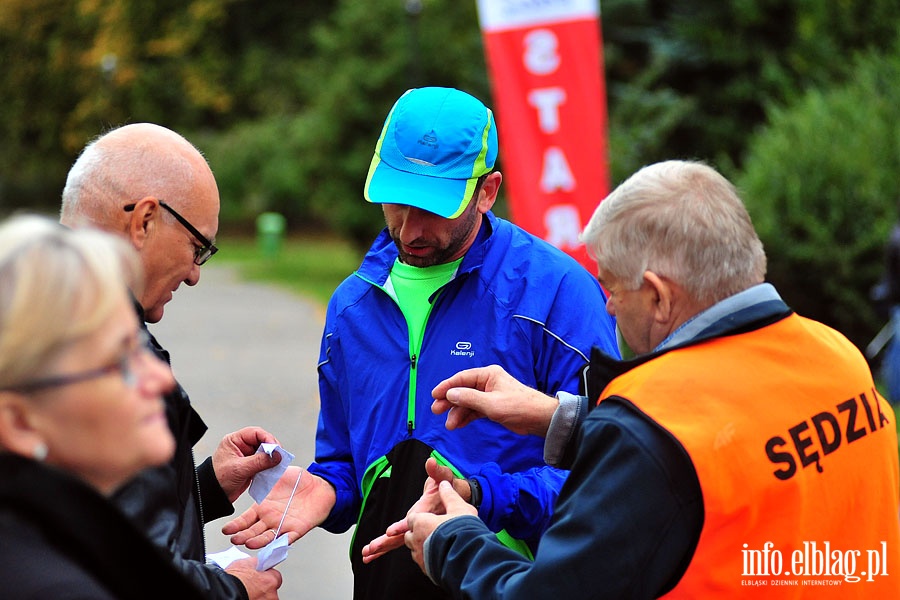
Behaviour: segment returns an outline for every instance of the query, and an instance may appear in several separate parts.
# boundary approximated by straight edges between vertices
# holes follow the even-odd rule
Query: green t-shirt
[[[411,350],[417,355],[423,337],[425,324],[431,309],[429,298],[441,287],[450,281],[454,276],[463,258],[461,258],[450,263],[421,268],[402,263],[398,258],[392,268],[387,289],[397,302],[408,324],[410,335]]]

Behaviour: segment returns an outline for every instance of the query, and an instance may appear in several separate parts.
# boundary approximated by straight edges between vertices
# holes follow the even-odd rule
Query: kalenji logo
[[[752,549],[745,543],[741,552],[743,567],[742,577],[751,579],[742,579],[741,586],[833,586],[845,583],[872,582],[877,577],[887,576],[887,541],[882,541],[879,548],[862,550],[858,549],[847,550],[832,548],[830,542],[805,541],[788,556],[783,556],[772,541],[766,541],[761,549]]]
[[[455,348],[450,351],[450,355],[455,356],[474,357],[475,353],[472,349],[472,345],[471,342],[465,341],[459,341],[455,344]]]
[[[425,134],[418,140],[418,144],[429,147],[434,148],[438,148],[438,139],[436,134],[434,130],[432,130]]]

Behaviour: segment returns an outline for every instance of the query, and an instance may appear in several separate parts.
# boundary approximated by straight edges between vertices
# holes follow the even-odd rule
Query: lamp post
[[[413,88],[421,85],[421,63],[419,55],[418,38],[418,20],[423,7],[421,0],[405,0],[405,6],[408,17],[409,47],[410,62],[409,71],[410,84],[409,87]]]
[[[116,101],[117,96],[116,91],[117,85],[115,79],[118,68],[118,56],[114,53],[110,52],[103,55],[100,60],[99,69],[103,81],[102,86],[97,92],[103,95],[101,105],[106,106],[102,110],[106,118],[114,118]]]
[[[111,81],[115,74],[118,64],[118,58],[116,54],[112,53],[107,53],[102,56],[100,63],[100,69],[103,76],[106,81]]]

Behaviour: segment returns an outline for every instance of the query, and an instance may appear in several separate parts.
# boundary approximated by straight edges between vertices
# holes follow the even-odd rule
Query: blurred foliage
[[[319,0],[315,2],[278,2],[259,0],[0,0],[0,212],[21,206],[54,211],[69,166],[85,143],[106,129],[128,122],[153,121],[182,132],[207,154],[221,188],[223,230],[252,230],[254,217],[266,209],[284,213],[292,231],[328,231],[365,244],[383,223],[380,209],[365,204],[361,192],[375,142],[390,105],[407,88],[426,84],[461,87],[491,104],[491,94],[474,0]],[[866,52],[865,65],[894,60],[900,11],[896,0],[681,0],[602,0],[603,59],[608,93],[611,181],[617,184],[644,164],[667,158],[705,159],[731,178],[743,178],[759,206],[755,211],[765,226],[773,277],[801,310],[848,331],[858,341],[874,323],[860,303],[879,260],[874,249],[894,217],[893,206],[868,204],[892,189],[898,150],[866,117],[880,110],[873,82],[856,81],[862,66],[851,57]],[[860,143],[864,130],[883,142]],[[789,151],[803,143],[803,156]],[[827,149],[843,150],[830,158]]]
[[[663,0],[602,0],[604,48],[610,117],[611,170],[613,183],[622,181],[642,165],[671,158],[697,158],[709,161],[731,176],[741,167],[748,137],[765,122],[767,104],[788,103],[811,87],[826,86],[852,75],[846,58],[858,50],[888,48],[898,30],[900,8],[896,0],[843,0],[824,2],[817,0],[693,0],[674,2]]]
[[[885,242],[896,216],[899,199],[897,176],[900,171],[900,123],[897,118],[897,108],[900,104],[900,51],[888,54],[870,53],[852,60],[853,82],[823,90],[812,89],[788,108],[773,106],[769,112],[769,124],[751,138],[743,175],[737,180],[770,258],[768,276],[792,307],[801,314],[830,323],[863,348],[881,324],[867,295],[882,273]]]
[[[459,87],[489,102],[489,89],[474,2],[459,3],[452,0],[425,0],[418,12],[406,9],[404,2],[339,2],[331,16],[310,30],[314,50],[303,73],[298,73],[294,84],[302,97],[303,107],[292,114],[272,114],[211,140],[208,149],[210,161],[215,165],[223,188],[224,219],[244,219],[262,210],[276,210],[285,214],[294,229],[324,227],[348,236],[363,245],[384,225],[380,208],[364,204],[362,190],[374,147],[390,106],[405,89],[427,84]]]
[[[255,0],[1,0],[0,5],[0,54],[4,59],[0,79],[0,127],[4,142],[0,147],[0,206],[25,203],[38,207],[56,206],[67,169],[85,143],[109,128],[129,122],[152,121],[183,132],[210,129],[223,131],[246,119],[268,113],[269,108],[297,109],[295,103],[286,101],[298,95],[288,84],[303,64],[296,59],[311,51],[307,28],[329,13],[332,3],[325,1],[292,5]],[[293,53],[283,54],[282,48],[291,46]]]

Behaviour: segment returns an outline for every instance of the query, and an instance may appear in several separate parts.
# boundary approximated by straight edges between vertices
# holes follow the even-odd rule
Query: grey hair
[[[91,229],[71,230],[45,217],[19,214],[0,224],[0,389],[14,387],[27,380],[45,375],[69,345],[98,331],[114,312],[123,294],[141,284],[141,265],[133,249],[117,237]]]
[[[705,304],[711,304],[764,281],[766,270],[766,257],[760,240],[754,229],[749,215],[734,186],[713,168],[701,162],[672,160],[645,166],[616,188],[597,208],[580,237],[588,250],[601,266],[633,289],[640,287],[644,272],[648,270],[677,282],[694,299]]]

